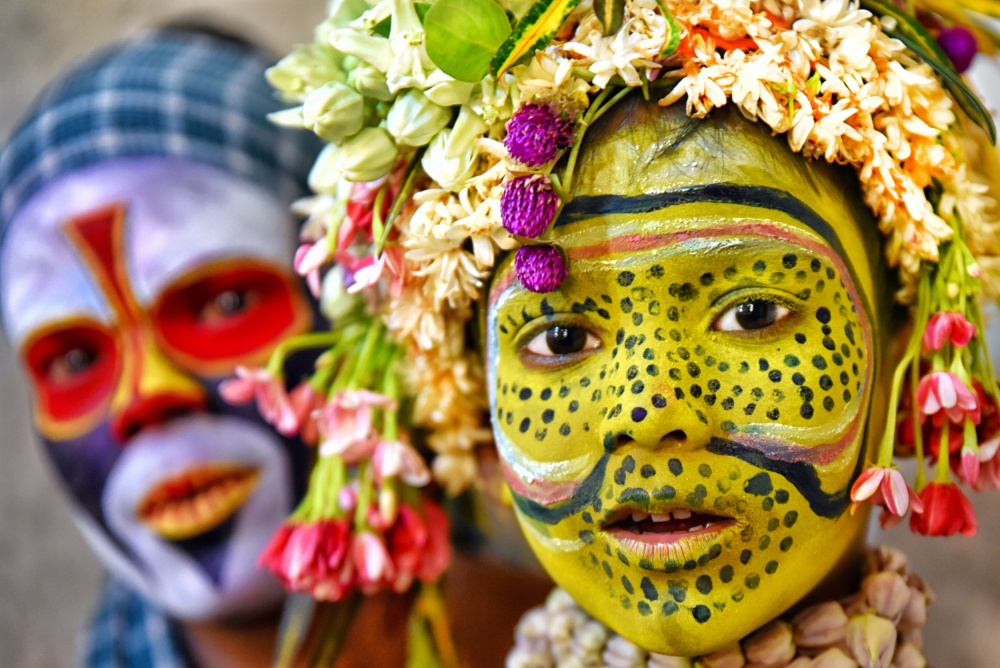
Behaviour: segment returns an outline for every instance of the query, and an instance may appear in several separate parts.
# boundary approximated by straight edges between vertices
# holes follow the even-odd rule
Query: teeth
[[[697,525],[688,529],[688,532],[694,532],[702,529],[705,528],[705,525]]]
[[[634,511],[632,514],[632,520],[635,522],[641,522],[650,517],[649,514],[639,511]]]
[[[671,518],[671,513],[665,514],[652,514],[651,519],[655,522],[668,522]]]
[[[671,512],[674,519],[682,520],[690,518],[692,515],[691,511],[687,509],[678,509]]]

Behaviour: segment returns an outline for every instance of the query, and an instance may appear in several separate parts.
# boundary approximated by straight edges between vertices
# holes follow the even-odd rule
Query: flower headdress
[[[911,306],[914,328],[891,389],[899,420],[890,420],[874,466],[866,469],[852,490],[852,501],[885,505],[887,524],[913,508],[912,528],[928,535],[975,531],[971,508],[949,476],[977,487],[1000,487],[1000,425],[996,384],[985,346],[977,296],[997,293],[997,221],[982,178],[975,172],[977,137],[995,138],[991,118],[960,77],[979,43],[992,50],[982,27],[965,25],[961,9],[926,0],[920,20],[881,0],[661,0],[383,0],[334,2],[312,45],[301,46],[268,72],[271,81],[295,107],[271,116],[277,123],[311,129],[328,143],[310,175],[315,195],[296,206],[307,219],[296,263],[338,331],[286,344],[263,377],[279,427],[308,430],[320,444],[315,484],[293,520],[354,517],[350,531],[391,543],[401,507],[418,508],[416,489],[430,479],[422,456],[430,455],[433,477],[448,493],[458,493],[477,479],[477,451],[491,442],[480,366],[467,342],[466,324],[500,253],[516,249],[516,276],[530,291],[552,291],[572,268],[559,248],[543,238],[568,199],[579,146],[588,127],[633,88],[665,105],[684,103],[693,118],[730,103],[786,138],[791,148],[809,158],[851,165],[857,171],[866,202],[878,218],[889,262],[901,275],[900,301]],[[329,344],[312,377],[286,400],[274,384],[288,349]],[[279,544],[268,562],[294,586],[334,599],[353,581],[376,587],[378,577],[320,574],[339,583],[332,587],[290,577]],[[893,465],[893,449],[914,452],[921,464],[914,493]],[[393,573],[392,547],[377,564]],[[937,461],[933,481],[928,485],[924,460]],[[982,0],[975,9],[997,11],[996,2]]]

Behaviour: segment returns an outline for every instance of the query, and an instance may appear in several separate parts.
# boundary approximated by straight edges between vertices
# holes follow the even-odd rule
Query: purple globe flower
[[[958,72],[963,73],[969,68],[978,50],[976,38],[971,31],[962,26],[952,26],[941,29],[937,37],[937,42],[952,62]]]
[[[522,163],[530,167],[536,167],[553,161],[561,151],[567,148],[572,144],[576,127],[576,119],[560,113],[549,103],[530,102],[521,106],[508,122],[506,126],[507,133],[504,144],[510,155]]]
[[[510,233],[523,237],[535,238],[545,232],[556,213],[560,204],[559,196],[553,191],[550,179],[545,175],[536,174],[516,178],[506,183],[500,199],[502,224]]]
[[[546,293],[554,291],[566,277],[568,273],[564,258],[559,249],[553,246],[539,245],[537,246],[524,246],[519,248],[515,256],[515,267],[519,281],[529,290],[536,293]]]

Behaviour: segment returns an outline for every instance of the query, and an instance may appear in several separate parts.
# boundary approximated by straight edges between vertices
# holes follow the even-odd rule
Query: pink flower
[[[420,502],[420,511],[406,504],[401,506],[395,523],[386,533],[386,540],[395,568],[395,578],[392,583],[394,590],[401,593],[409,588],[415,578],[428,583],[435,581],[443,574],[450,562],[450,546],[449,539],[450,525],[446,514],[436,503],[425,498]]]
[[[358,584],[366,594],[371,593],[395,580],[395,569],[386,546],[382,539],[370,532],[365,531],[355,535],[352,547],[352,557],[355,565]]]
[[[294,257],[294,269],[300,275],[306,277],[308,287],[315,298],[319,299],[321,292],[321,281],[320,270],[322,266],[329,262],[332,256],[329,246],[323,239],[313,244],[306,243],[299,246]]]
[[[979,478],[973,484],[975,491],[981,491],[984,489],[1000,489],[1000,455],[997,454],[1000,449],[1000,435],[980,444],[980,450],[979,454],[981,463]]]
[[[917,388],[917,399],[921,422],[928,416],[932,416],[935,426],[939,426],[946,416],[954,423],[961,424],[968,416],[977,426],[980,421],[980,406],[976,395],[960,378],[949,372],[935,372],[922,377]]]
[[[234,369],[235,378],[227,379],[220,384],[219,391],[223,399],[232,404],[246,404],[253,398],[262,417],[280,433],[285,436],[293,436],[298,432],[299,421],[282,381],[263,368],[250,368],[240,365]]]
[[[962,313],[956,312],[939,312],[930,318],[925,331],[922,343],[924,353],[929,351],[942,349],[946,343],[950,339],[953,345],[960,347],[966,346],[976,332],[976,327],[966,319]]]
[[[927,485],[920,494],[925,510],[913,513],[910,520],[911,531],[930,536],[948,536],[958,533],[968,536],[976,535],[978,522],[972,505],[957,486],[951,483],[942,483],[934,482]]]
[[[430,472],[423,459],[412,446],[401,441],[380,441],[375,448],[373,456],[373,463],[376,475],[376,482],[381,485],[384,478],[397,477],[407,484],[416,487],[422,487],[430,481]]]
[[[278,530],[258,560],[258,565],[268,570],[278,578],[288,590],[296,592],[309,592],[323,600],[339,600],[352,585],[352,567],[348,555],[350,532],[347,522],[337,519],[327,519],[313,522],[287,523]]]
[[[337,455],[343,457],[346,463],[351,464],[372,455],[379,439],[372,428],[372,412],[374,408],[395,410],[397,402],[383,395],[366,390],[340,391],[323,409],[319,417],[319,430],[323,440],[320,446],[320,454],[324,456]]]
[[[300,437],[305,444],[315,445],[319,438],[318,418],[322,409],[326,402],[326,396],[317,390],[308,382],[303,382],[291,391],[289,395],[289,400],[299,426]]]
[[[418,578],[427,583],[433,582],[440,578],[450,563],[451,558],[450,545],[450,523],[447,515],[439,505],[425,498],[421,504],[428,530],[428,541],[416,573]]]
[[[872,504],[885,507],[890,514],[903,518],[912,503],[914,512],[920,512],[924,509],[921,500],[906,482],[900,471],[886,467],[875,466],[867,469],[861,474],[851,489],[852,511],[853,513],[861,502],[870,499]]]
[[[400,508],[395,522],[386,534],[386,540],[395,568],[395,578],[391,585],[397,593],[402,593],[409,588],[416,576],[416,572],[423,558],[423,554],[428,544],[429,538],[428,529],[424,522],[412,507],[404,504]]]

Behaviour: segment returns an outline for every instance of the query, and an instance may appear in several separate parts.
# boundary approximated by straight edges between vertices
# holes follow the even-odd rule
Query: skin
[[[572,202],[565,207],[550,237],[569,253],[570,276],[551,294],[532,294],[517,283],[511,256],[501,264],[491,287],[485,326],[491,408],[501,462],[523,533],[544,567],[588,612],[631,641],[655,652],[686,657],[706,653],[736,641],[781,614],[849,567],[862,543],[867,514],[849,514],[849,489],[862,467],[869,433],[879,434],[887,384],[890,303],[875,224],[862,205],[855,176],[844,169],[804,161],[781,140],[732,112],[717,112],[706,120],[688,120],[682,108],[662,109],[633,95],[589,131],[581,153]],[[734,315],[749,302],[770,310],[767,327],[742,331]],[[579,352],[552,351],[550,333],[559,326],[586,340]],[[688,522],[630,524],[629,516],[693,513]]]

